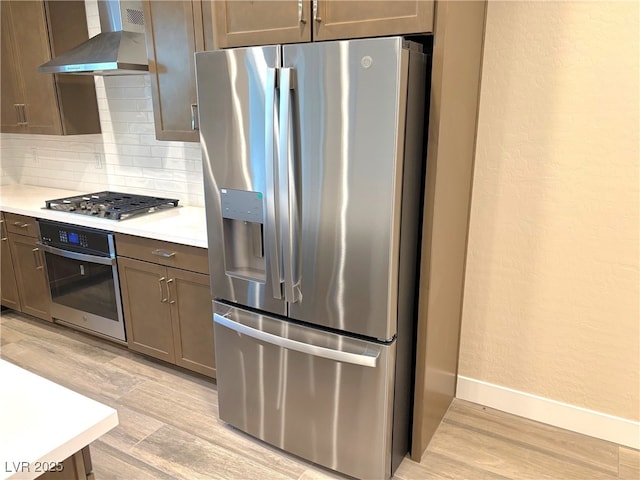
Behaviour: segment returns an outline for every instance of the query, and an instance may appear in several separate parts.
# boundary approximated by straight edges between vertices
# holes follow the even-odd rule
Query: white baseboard
[[[609,441],[636,449],[640,449],[640,422],[622,418],[564,403],[497,385],[458,375],[456,397],[509,413],[579,433]]]

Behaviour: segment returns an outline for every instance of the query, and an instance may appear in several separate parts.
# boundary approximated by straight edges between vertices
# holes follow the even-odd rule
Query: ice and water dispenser
[[[225,270],[227,275],[251,281],[265,282],[266,276],[266,269],[264,251],[264,242],[263,193],[257,192],[222,188],[221,193],[221,203],[223,222],[225,262]]]

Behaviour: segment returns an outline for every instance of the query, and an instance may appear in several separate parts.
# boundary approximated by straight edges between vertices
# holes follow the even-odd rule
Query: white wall
[[[180,198],[181,204],[204,206],[200,147],[199,143],[155,141],[150,85],[148,74],[116,77],[95,77],[101,124],[103,134],[65,136],[0,134],[1,184],[16,183],[55,187],[89,192],[107,189]],[[96,0],[86,0],[89,35],[93,36],[100,32]]]
[[[640,419],[640,67],[639,2],[490,2],[488,11],[462,325],[459,371],[465,377],[636,422]]]

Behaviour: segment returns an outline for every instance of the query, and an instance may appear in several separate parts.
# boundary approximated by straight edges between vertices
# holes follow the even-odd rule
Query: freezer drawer
[[[222,420],[266,442],[316,463],[357,478],[389,478],[391,469],[391,438],[395,342],[388,344],[373,343],[302,326],[216,302],[214,318],[215,342],[218,369],[219,413]]]

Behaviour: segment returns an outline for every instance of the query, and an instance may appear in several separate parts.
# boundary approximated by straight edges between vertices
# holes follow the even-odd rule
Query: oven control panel
[[[87,235],[77,232],[70,231],[66,231],[61,229],[59,232],[59,240],[64,244],[78,245],[89,249],[89,245]]]
[[[113,244],[113,233],[84,228],[72,225],[41,220],[38,222],[40,233],[40,239],[43,244],[61,249],[100,256],[111,257],[115,257],[115,250]]]

